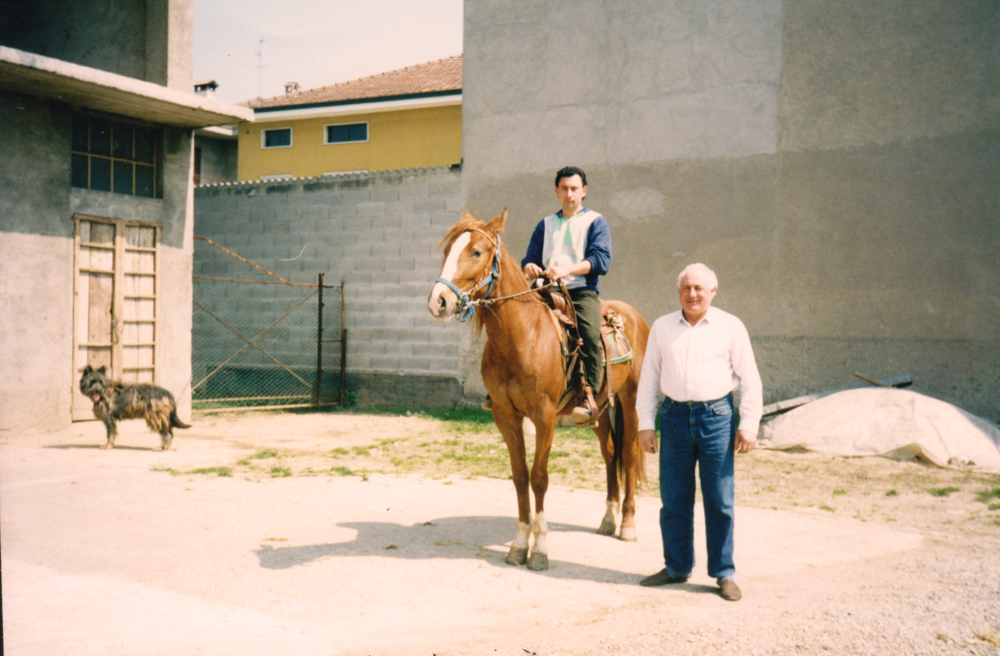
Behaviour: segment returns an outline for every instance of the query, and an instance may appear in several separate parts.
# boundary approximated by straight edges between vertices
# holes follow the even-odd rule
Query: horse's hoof
[[[614,522],[605,520],[597,530],[597,534],[607,536],[615,536],[616,527]]]
[[[621,527],[620,536],[619,536],[622,541],[637,541],[637,536],[635,526]]]
[[[512,546],[505,560],[507,564],[518,566],[519,565],[524,565],[528,559],[528,548],[513,548]]]
[[[527,564],[528,569],[538,571],[547,570],[549,567],[548,559],[546,554],[536,553],[532,553]]]

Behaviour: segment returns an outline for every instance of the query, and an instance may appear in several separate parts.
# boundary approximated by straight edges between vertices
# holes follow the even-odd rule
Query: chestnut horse
[[[487,224],[466,214],[443,238],[444,261],[441,273],[430,294],[428,306],[433,316],[444,321],[457,314],[461,321],[473,316],[477,331],[486,330],[487,338],[481,364],[482,378],[492,400],[494,421],[502,434],[509,453],[518,503],[517,531],[505,562],[538,570],[548,569],[547,528],[543,504],[548,484],[547,466],[558,414],[569,414],[572,404],[563,399],[566,388],[561,330],[549,307],[532,291],[518,264],[508,254],[500,239],[507,216],[507,210]],[[606,465],[608,490],[605,516],[597,533],[615,535],[620,483],[624,486],[620,539],[636,540],[634,520],[636,487],[645,475],[643,454],[639,451],[637,437],[636,390],[648,334],[648,326],[633,307],[610,300],[608,304],[624,318],[624,330],[635,354],[631,360],[611,366],[610,386],[617,401],[610,416],[606,405],[608,384],[597,394],[597,404],[603,408],[596,431]],[[529,479],[523,425],[525,416],[535,425],[535,451]],[[535,497],[535,515],[533,520],[528,492],[529,481]]]

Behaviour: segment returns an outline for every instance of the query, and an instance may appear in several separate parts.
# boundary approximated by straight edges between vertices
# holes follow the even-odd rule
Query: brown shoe
[[[483,403],[482,402],[481,409],[488,411],[492,411],[493,408],[491,399],[488,395]]]
[[[640,584],[641,586],[652,587],[672,584],[683,583],[687,581],[689,577],[674,577],[669,574],[666,568],[654,574],[641,579]]]
[[[586,427],[596,425],[593,415],[590,409],[583,405],[574,407],[570,415],[571,420],[579,427]]]
[[[738,585],[736,584],[734,579],[730,577],[731,578],[725,578],[720,584],[720,596],[724,599],[730,601],[737,601],[742,598],[742,593]]]

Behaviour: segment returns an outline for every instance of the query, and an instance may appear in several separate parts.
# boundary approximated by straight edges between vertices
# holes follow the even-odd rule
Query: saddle
[[[604,412],[606,407],[614,408],[614,396],[609,389],[612,366],[632,360],[634,356],[632,347],[624,331],[626,318],[604,301],[601,306],[601,331],[605,365],[602,371],[601,390],[592,390],[586,381],[585,369],[581,355],[583,341],[579,333],[575,311],[564,283],[559,279],[557,288],[552,286],[536,287],[536,291],[552,312],[558,326],[562,328],[560,338],[564,360],[564,374],[566,378],[566,391],[557,406],[560,410],[576,399],[586,400],[592,408],[596,408],[595,418]],[[595,400],[602,390],[607,390],[602,404],[598,406]]]

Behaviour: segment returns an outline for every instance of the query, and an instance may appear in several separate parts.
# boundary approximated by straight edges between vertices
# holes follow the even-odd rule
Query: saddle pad
[[[624,331],[623,325],[624,321],[620,314],[610,309],[604,313],[602,325],[602,335],[605,346],[606,357],[611,365],[627,362],[634,357],[633,349]]]

